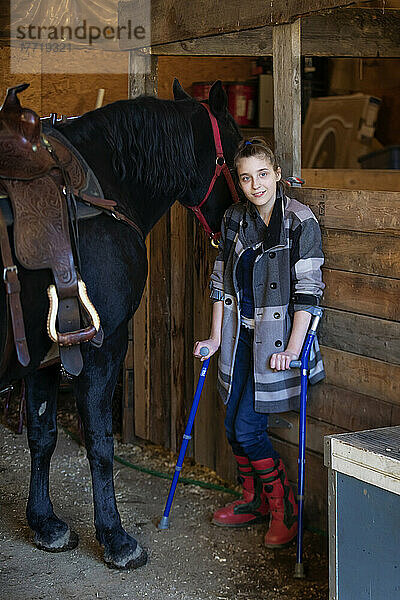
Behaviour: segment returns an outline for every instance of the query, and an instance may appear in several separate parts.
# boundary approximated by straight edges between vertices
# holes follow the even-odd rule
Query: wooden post
[[[150,423],[150,333],[150,315],[149,311],[150,299],[149,279],[146,284],[141,303],[133,319],[132,335],[130,335],[128,351],[124,362],[123,385],[123,421],[122,436],[124,442],[133,442],[135,435],[148,439]],[[142,94],[157,95],[157,57],[149,55],[140,55],[136,52],[130,52],[128,90],[129,97],[133,98]],[[147,241],[147,251],[149,259],[151,247],[151,235]]]
[[[294,176],[301,177],[301,82],[300,59],[301,55],[300,32],[300,18],[292,24],[273,26],[273,67],[274,89],[274,126],[275,152],[282,171],[283,177]]]

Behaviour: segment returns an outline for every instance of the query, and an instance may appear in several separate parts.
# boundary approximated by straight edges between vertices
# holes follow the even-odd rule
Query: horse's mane
[[[85,114],[72,124],[72,142],[86,144],[91,141],[95,144],[99,134],[108,146],[114,171],[121,181],[144,184],[152,196],[175,194],[175,200],[184,195],[188,188],[194,184],[198,178],[198,174],[194,148],[193,134],[190,122],[178,109],[175,102],[147,96],[141,96],[132,100],[121,100]]]

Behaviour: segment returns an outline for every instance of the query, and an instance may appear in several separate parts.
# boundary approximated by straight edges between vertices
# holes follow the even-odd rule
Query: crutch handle
[[[289,363],[290,368],[301,368],[301,361],[299,360],[294,360]]]

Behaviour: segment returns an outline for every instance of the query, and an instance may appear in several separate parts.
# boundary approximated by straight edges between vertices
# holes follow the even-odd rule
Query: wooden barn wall
[[[312,208],[321,225],[323,246],[326,260],[323,271],[326,287],[323,303],[325,310],[319,335],[326,371],[326,380],[311,388],[309,398],[307,432],[307,495],[308,513],[322,528],[326,521],[327,499],[326,470],[323,465],[323,435],[396,425],[400,422],[400,353],[398,343],[400,336],[400,192],[370,191],[305,188],[293,191],[297,198]],[[276,444],[288,462],[291,481],[297,481],[296,452],[298,413],[287,413],[287,418],[295,425],[293,429],[280,430],[276,434]],[[336,182],[338,188],[341,178],[338,172]]]
[[[126,53],[126,64],[125,73],[119,74],[108,73],[70,74],[53,74],[49,73],[29,74],[10,73],[10,47],[6,44],[0,46],[0,96],[1,102],[5,95],[7,88],[25,82],[29,83],[30,87],[20,96],[22,104],[34,110],[41,116],[45,116],[53,112],[69,116],[75,116],[94,109],[96,102],[98,90],[101,88],[105,89],[103,104],[107,104],[122,99],[128,99],[128,53]],[[99,54],[93,58],[99,66],[99,72],[103,57]]]

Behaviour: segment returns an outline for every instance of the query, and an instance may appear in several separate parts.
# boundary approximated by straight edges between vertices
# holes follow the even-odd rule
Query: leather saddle
[[[75,266],[77,253],[71,242],[71,213],[75,198],[86,186],[86,172],[74,153],[57,138],[43,135],[39,116],[32,110],[21,107],[17,94],[28,88],[28,83],[8,89],[6,99],[0,111],[0,190],[11,202],[14,224],[14,252],[19,263],[27,269],[51,269],[55,283],[48,288],[50,306],[47,328],[50,338],[59,344],[61,361],[65,370],[72,375],[79,375],[83,365],[79,344],[89,341],[101,346],[102,334],[98,315],[87,295],[85,286]],[[20,287],[17,269],[9,243],[6,221],[0,208],[0,240],[4,269],[3,278],[5,283],[15,346],[19,362],[25,367],[30,361],[20,299]],[[110,201],[97,199],[97,205],[101,208]],[[86,197],[87,202],[91,199],[96,205],[96,198]],[[109,204],[106,209],[113,210]]]

